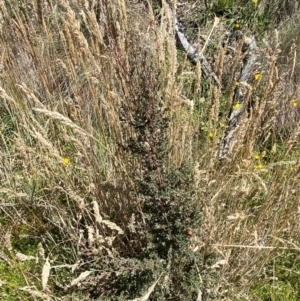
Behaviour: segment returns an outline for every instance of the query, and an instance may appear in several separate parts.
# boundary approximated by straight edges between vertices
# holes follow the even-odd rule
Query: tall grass
[[[277,69],[281,35],[268,38],[257,50],[261,64],[257,70],[261,76],[248,83],[237,83],[243,57],[241,43],[231,55],[227,44],[214,49],[214,71],[222,80],[223,88],[218,87],[211,78],[202,76],[200,63],[193,67],[177,49],[172,18],[165,3],[157,11],[144,3],[128,3],[122,0],[106,1],[0,1],[1,21],[0,153],[1,239],[0,260],[3,300],[36,300],[40,299],[55,300],[196,300],[227,299],[248,300],[251,296],[250,287],[271,277],[281,277],[269,268],[277,259],[292,255],[294,266],[283,280],[290,284],[291,298],[299,298],[298,285],[294,280],[299,266],[299,122],[298,118],[299,88],[286,74],[295,64],[293,60],[286,60],[284,69]],[[233,98],[236,84],[241,84],[244,95],[243,112],[234,132],[234,142],[225,160],[220,161],[218,155],[230,113],[237,108]],[[281,266],[290,265],[282,259]]]

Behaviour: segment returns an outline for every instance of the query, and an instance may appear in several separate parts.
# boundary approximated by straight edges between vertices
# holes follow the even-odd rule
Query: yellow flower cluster
[[[261,158],[259,154],[255,154],[254,157],[254,158],[256,162],[256,163],[254,167],[256,170],[259,170],[263,168],[263,166],[260,160]]]
[[[260,163],[254,166],[254,168],[258,170],[263,168],[263,165]]]

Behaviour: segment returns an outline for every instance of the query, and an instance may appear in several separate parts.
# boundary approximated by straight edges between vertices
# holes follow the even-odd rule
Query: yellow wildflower
[[[213,138],[214,134],[211,132],[209,132],[208,136],[211,138]]]
[[[237,23],[234,25],[235,29],[239,29],[240,28],[240,24],[238,23]]]
[[[236,103],[234,106],[235,109],[239,109],[241,106],[241,104],[240,103]]]
[[[70,159],[66,157],[63,158],[63,163],[67,165],[70,163]]]
[[[254,157],[255,160],[259,160],[260,159],[260,155],[259,154],[255,154]]]
[[[257,81],[260,80],[261,76],[261,73],[257,73],[254,75],[254,79]]]
[[[263,166],[260,162],[259,164],[255,165],[255,169],[257,169],[258,170],[263,168]]]
[[[296,100],[294,99],[292,99],[291,104],[293,107],[297,107],[298,104]]]
[[[257,2],[257,0],[252,0],[252,3],[256,4]]]
[[[235,86],[239,86],[240,84],[237,80],[235,83]]]

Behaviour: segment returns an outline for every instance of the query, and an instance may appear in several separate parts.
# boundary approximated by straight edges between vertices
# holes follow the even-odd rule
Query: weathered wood
[[[221,89],[222,86],[220,81],[217,76],[212,70],[209,64],[206,59],[203,55],[199,55],[194,47],[190,44],[185,36],[181,26],[178,20],[174,15],[171,9],[172,8],[169,8],[170,14],[174,21],[176,36],[180,45],[184,50],[187,54],[188,59],[194,64],[196,64],[199,59],[200,61],[202,70],[206,76],[211,76]]]
[[[234,146],[236,142],[236,138],[235,133],[237,129],[239,122],[241,116],[244,110],[244,94],[242,90],[244,85],[249,85],[253,77],[253,73],[258,57],[256,51],[257,45],[254,36],[249,37],[251,38],[246,38],[245,43],[243,47],[245,50],[246,54],[244,59],[243,66],[239,80],[240,85],[236,87],[234,98],[235,102],[240,104],[240,107],[232,111],[231,115],[230,115],[228,124],[223,137],[220,144],[219,159],[221,160],[225,159]]]
[[[245,85],[249,85],[253,78],[253,74],[258,58],[256,53],[257,45],[254,36],[245,38],[243,49],[244,55],[243,65],[239,79],[240,85],[236,87],[234,97],[235,102],[240,104],[239,108],[233,110],[229,118],[228,124],[220,144],[219,155],[219,159],[221,160],[225,159],[228,154],[233,147],[236,141],[236,137],[235,133],[238,128],[240,118],[244,110],[244,96],[243,90]],[[221,82],[217,76],[212,70],[206,59],[202,54],[198,54],[196,49],[189,43],[178,20],[174,15],[170,7],[169,8],[170,14],[174,21],[176,36],[181,46],[187,54],[188,59],[195,65],[200,60],[202,70],[206,76],[211,76],[220,88],[222,88]],[[244,35],[240,32],[240,38]]]

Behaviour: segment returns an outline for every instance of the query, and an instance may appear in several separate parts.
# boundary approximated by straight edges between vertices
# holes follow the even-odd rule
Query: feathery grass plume
[[[117,234],[124,234],[124,231],[118,226],[114,223],[110,221],[106,220],[102,220],[102,223],[106,225],[109,229],[114,230],[115,230],[119,233]]]
[[[45,290],[47,285],[50,274],[51,269],[51,265],[49,261],[49,258],[47,257],[43,266],[42,273],[41,281],[42,283],[42,289]]]
[[[90,134],[85,132],[84,130],[74,123],[68,118],[57,112],[46,110],[48,109],[34,108],[33,107],[33,111],[43,114],[48,117],[52,118],[59,121],[66,126],[69,127],[74,130],[74,131],[84,135],[91,136]]]
[[[95,221],[100,224],[101,224],[103,220],[100,214],[99,209],[98,203],[95,201],[93,201],[93,210],[95,218]]]
[[[37,250],[38,257],[41,257],[44,261],[45,259],[45,251],[41,242],[40,244],[39,242]]]
[[[23,254],[23,253],[18,252],[18,253],[15,254],[16,259],[19,261],[24,261],[33,260],[37,260],[37,257],[32,256]]]
[[[77,285],[81,284],[79,283],[81,282],[87,278],[93,271],[87,271],[83,272],[76,278],[71,281],[70,286],[71,287]]]
[[[39,291],[34,287],[30,287],[26,286],[27,287],[22,287],[18,288],[19,290],[24,291],[28,293],[34,298],[36,297],[41,299],[42,300],[50,301],[52,300],[50,296],[46,293]]]

